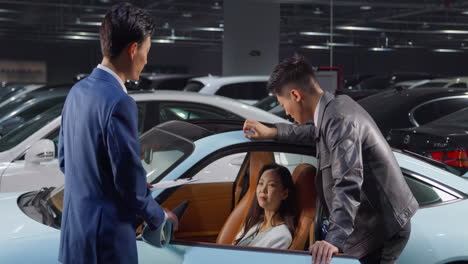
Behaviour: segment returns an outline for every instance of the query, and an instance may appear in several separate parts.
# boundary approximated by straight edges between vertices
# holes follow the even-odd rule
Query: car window
[[[439,88],[443,87],[448,83],[446,82],[429,82],[422,84],[415,87],[428,88]]]
[[[418,202],[420,206],[434,205],[435,204],[456,200],[457,198],[450,194],[440,189],[429,184],[416,179],[408,175],[404,175],[407,183],[414,196]]]
[[[152,85],[153,90],[154,89],[161,90],[183,90],[187,83],[187,78],[176,78],[174,79],[170,79],[161,81],[158,83]]]
[[[216,160],[205,167],[196,174],[191,178],[197,181],[194,183],[203,183],[226,182],[234,182],[238,174],[246,155],[246,153],[238,153],[229,155]]]
[[[166,103],[160,103],[159,106],[160,123],[162,123],[171,120],[183,120],[206,119],[223,119],[244,120],[239,116],[233,113],[213,106],[201,104],[191,103],[184,103],[168,102]]]
[[[431,126],[448,127],[457,127],[461,128],[468,129],[468,107],[463,109],[455,112],[443,117],[433,121],[429,123]]]
[[[66,97],[65,96],[63,97],[59,97],[53,98],[39,102],[26,109],[22,112],[17,115],[21,117],[25,120],[28,120],[45,111],[59,104],[62,108]]]
[[[37,131],[59,116],[60,116],[62,109],[61,105],[58,105],[44,112],[18,127],[11,131],[0,139],[0,152],[5,151],[15,146],[23,141]]]
[[[424,104],[413,110],[413,117],[415,121],[416,121],[418,125],[423,125],[429,122],[462,109],[468,107],[468,98],[446,98],[448,99],[439,100]]]
[[[215,94],[236,99],[249,100],[260,100],[268,96],[268,92],[266,86],[267,82],[246,82],[242,83],[238,83],[225,85],[220,88]]]
[[[461,82],[459,83],[453,84],[448,87],[450,88],[468,88],[468,85],[465,83]]]
[[[184,87],[184,91],[193,92],[198,92],[204,87],[203,83],[196,81],[191,81]]]

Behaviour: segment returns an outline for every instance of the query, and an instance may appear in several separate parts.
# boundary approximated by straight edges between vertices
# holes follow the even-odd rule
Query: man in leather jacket
[[[277,124],[275,128],[269,128],[254,120],[246,120],[244,127],[246,137],[253,139],[263,139],[274,138],[278,140],[304,144],[315,144],[319,158],[318,167],[319,171],[315,180],[319,198],[327,214],[329,222],[329,229],[323,241],[316,241],[310,248],[314,263],[329,263],[333,254],[344,253],[358,258],[364,263],[395,263],[408,241],[411,228],[410,220],[418,208],[418,204],[407,184],[392,151],[373,120],[366,111],[346,95],[335,96],[322,90],[316,80],[312,66],[302,56],[294,56],[285,60],[276,67],[269,80],[268,87],[277,97],[278,101],[299,125]],[[313,124],[309,124],[308,120],[313,120]]]

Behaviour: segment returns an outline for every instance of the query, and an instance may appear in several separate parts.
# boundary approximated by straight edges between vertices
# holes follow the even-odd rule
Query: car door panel
[[[139,263],[143,264],[150,263],[181,264],[197,264],[201,263],[208,264],[237,264],[241,263],[246,264],[250,263],[255,264],[261,263],[278,264],[292,263],[297,264],[308,264],[312,263],[312,256],[306,252],[265,249],[261,248],[230,246],[222,246],[214,244],[193,243],[180,243],[175,241],[168,245],[158,248],[152,246],[142,241],[137,242],[138,249]],[[332,259],[331,264],[356,264],[361,263],[356,259],[344,256],[336,256]]]

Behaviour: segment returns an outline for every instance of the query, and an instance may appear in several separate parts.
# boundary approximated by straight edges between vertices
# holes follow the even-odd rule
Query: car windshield
[[[196,81],[190,81],[184,88],[183,90],[185,91],[192,92],[198,92],[204,87],[203,83]]]
[[[38,115],[32,119],[11,131],[0,139],[0,152],[6,151],[12,148],[20,143],[44,126],[59,116],[60,116],[62,109],[62,105],[56,105],[56,106]]]
[[[415,87],[422,88],[441,88],[445,86],[446,84],[447,86],[447,82],[429,82],[422,84]]]
[[[36,98],[28,94],[25,94],[17,99],[1,107],[0,108],[0,118],[3,117],[22,105],[31,100],[35,99]]]
[[[429,123],[427,124],[431,126],[448,127],[455,127],[459,128],[468,129],[468,107],[450,114],[435,120]]]
[[[184,160],[191,154],[194,148],[192,141],[179,136],[156,127],[147,132],[140,137],[141,149],[140,158],[143,166],[147,173],[147,182],[154,184],[158,182],[177,165]],[[48,200],[56,209],[62,211],[63,195],[64,186],[56,188],[51,194]]]
[[[279,103],[276,97],[277,96],[268,96],[255,104],[254,106],[263,110],[268,111],[276,107]]]

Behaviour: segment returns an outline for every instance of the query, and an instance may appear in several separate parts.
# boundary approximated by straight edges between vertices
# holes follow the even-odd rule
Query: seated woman
[[[256,199],[254,199],[245,220],[243,228],[236,238],[235,245],[286,249],[290,246],[296,225],[295,194],[294,186],[291,174],[287,168],[275,163],[271,163],[263,167],[261,171],[256,190]]]

